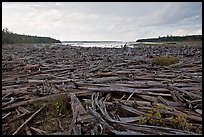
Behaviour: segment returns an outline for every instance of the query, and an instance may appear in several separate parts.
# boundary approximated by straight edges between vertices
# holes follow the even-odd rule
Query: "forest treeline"
[[[190,35],[188,36],[169,36],[163,37],[153,38],[143,39],[139,39],[135,42],[169,42],[184,41],[202,41],[202,35]]]
[[[23,35],[14,33],[10,31],[6,28],[5,27],[2,31],[2,44],[9,44],[24,43],[62,43],[60,42],[62,41],[58,40],[48,37],[41,37],[37,36]]]

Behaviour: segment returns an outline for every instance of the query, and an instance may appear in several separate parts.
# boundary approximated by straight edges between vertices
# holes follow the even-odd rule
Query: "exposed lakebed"
[[[55,45],[50,44],[44,45],[17,45],[2,45],[2,133],[7,134],[110,134],[201,134],[202,128],[202,44],[193,45],[183,44],[151,46],[139,45],[134,48],[125,47],[121,48],[79,47],[81,46]],[[152,59],[156,56],[168,56],[175,56],[179,60],[176,64],[168,65],[155,65]]]

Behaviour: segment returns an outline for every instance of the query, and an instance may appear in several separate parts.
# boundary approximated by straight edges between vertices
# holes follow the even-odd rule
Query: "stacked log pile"
[[[147,134],[160,135],[169,134],[167,135],[181,134],[186,135],[201,134],[202,128],[202,45],[151,46],[147,47],[142,45],[136,48],[116,48],[74,47],[66,45],[2,45],[2,134],[25,134],[29,135],[33,134],[72,135],[95,135],[99,134],[136,135],[142,135]],[[152,56],[173,55],[179,58],[179,63],[167,66],[154,65],[152,62]]]

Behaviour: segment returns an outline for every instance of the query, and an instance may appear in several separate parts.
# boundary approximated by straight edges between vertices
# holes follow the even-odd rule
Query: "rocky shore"
[[[28,45],[22,45],[2,45],[2,134],[20,134],[45,135],[43,134],[64,135],[108,135],[112,134],[123,135],[129,134],[140,135],[148,134],[159,135],[173,135],[180,134],[185,135],[202,134],[202,44],[188,45],[190,44],[162,45],[152,46],[140,45],[134,48],[127,47],[121,48],[78,47],[57,44],[37,45],[32,44]],[[170,65],[156,65],[152,62],[155,56],[173,56],[178,58],[178,62]]]

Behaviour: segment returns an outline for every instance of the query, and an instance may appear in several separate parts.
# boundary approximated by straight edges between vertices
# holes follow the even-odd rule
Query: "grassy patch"
[[[52,112],[54,116],[65,115],[69,112],[67,111],[71,111],[71,107],[69,103],[70,100],[69,99],[67,96],[58,96],[54,98],[50,98],[50,100],[48,100],[47,104],[48,110]]]
[[[60,131],[60,127],[59,129],[57,118],[61,121],[62,126],[67,129],[69,128],[70,122],[72,118],[72,116],[71,118],[72,112],[70,103],[70,99],[69,97],[64,95],[62,95],[55,97],[51,97],[47,100],[46,101],[42,101],[36,102],[27,106],[26,108],[31,111],[36,112],[45,102],[46,106],[32,121],[31,123],[30,121],[31,126],[36,127],[45,131],[49,134],[55,132]]]
[[[58,96],[54,98],[50,97],[48,100],[44,101],[40,101],[27,105],[25,108],[32,112],[33,110],[33,112],[37,111],[40,107],[42,107],[43,104],[45,104],[48,112],[52,112],[53,114],[53,116],[58,116],[64,114],[64,115],[67,114],[67,113],[71,107],[69,103],[70,99],[66,96],[60,95],[62,96]]]
[[[150,110],[144,115],[140,117],[139,124],[143,124],[147,125],[145,124],[154,125],[160,126],[162,125],[163,127],[164,123],[161,113],[157,111],[164,108],[164,106],[157,106],[155,107],[154,107]]]
[[[165,66],[171,65],[179,62],[179,59],[177,57],[173,56],[154,56],[152,60],[152,62],[154,65],[158,65]]]
[[[169,114],[162,113],[161,110],[163,110],[167,109],[166,107],[162,105],[158,105],[153,107],[149,110],[145,114],[140,116],[139,123],[139,124],[146,125],[151,125],[167,127],[178,129],[185,130],[193,132],[200,134],[201,134],[202,128],[203,127],[196,127],[195,129],[195,125],[188,120],[183,114],[178,114],[177,116]]]

